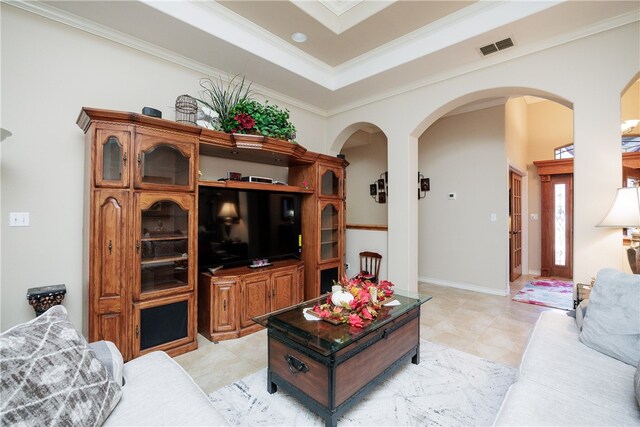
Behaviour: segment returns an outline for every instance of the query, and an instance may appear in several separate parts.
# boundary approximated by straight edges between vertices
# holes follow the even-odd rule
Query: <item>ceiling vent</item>
[[[487,45],[479,48],[479,49],[483,56],[486,56],[492,53],[500,51],[508,48],[514,46],[513,40],[511,38],[507,38]]]

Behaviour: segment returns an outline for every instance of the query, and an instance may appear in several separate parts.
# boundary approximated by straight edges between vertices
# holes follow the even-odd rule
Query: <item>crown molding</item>
[[[77,29],[125,46],[154,56],[202,74],[208,76],[220,78],[224,81],[228,80],[228,73],[176,53],[170,50],[159,47],[153,44],[97,23],[37,1],[9,0],[1,0],[1,2]],[[327,111],[305,102],[252,82],[252,87],[263,96],[275,100],[281,101],[306,111],[323,117],[327,117]]]
[[[137,0],[142,3],[165,14],[188,24],[206,33],[277,65],[293,72],[327,89],[334,90],[333,67],[319,60],[214,1],[194,1],[184,2],[148,0]]]
[[[289,1],[329,30],[338,35],[349,29],[379,12],[394,3],[397,0],[355,1],[343,1],[342,4],[348,4],[344,7],[335,7],[335,2],[329,2],[322,0],[289,0]]]
[[[328,117],[339,114],[409,92],[436,84],[519,58],[549,49],[584,38],[640,21],[640,15],[636,10],[615,17],[604,20],[572,32],[563,34],[529,45],[516,47],[502,52],[494,56],[484,57],[482,61],[462,66],[412,83],[389,91],[384,92],[372,97],[362,98],[355,102],[331,109],[326,112]]]
[[[252,86],[265,97],[284,102],[301,109],[323,117],[327,117],[342,113],[395,96],[435,84],[534,53],[638,21],[640,16],[636,10],[619,16],[601,21],[590,26],[527,46],[518,46],[492,57],[485,57],[480,61],[453,69],[407,85],[384,92],[372,97],[361,98],[354,102],[336,108],[325,110],[301,100],[256,84]],[[10,0],[0,0],[1,2],[44,17],[168,61],[205,75],[216,76],[226,79],[228,73],[144,41],[102,25],[74,15],[38,1]]]
[[[563,3],[567,0],[558,0],[539,2],[477,2],[430,24],[335,67],[336,79],[334,86],[336,90],[443,49],[513,22],[528,17]]]

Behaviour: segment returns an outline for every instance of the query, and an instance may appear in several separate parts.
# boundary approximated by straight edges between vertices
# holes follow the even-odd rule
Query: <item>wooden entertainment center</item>
[[[345,248],[345,169],[348,163],[342,159],[308,151],[299,144],[274,139],[243,135],[236,136],[139,114],[83,107],[76,123],[86,133],[85,177],[84,266],[85,305],[88,309],[89,341],[108,340],[115,342],[126,361],[154,350],[163,350],[174,356],[197,348],[197,331],[212,341],[235,338],[261,329],[250,318],[320,295],[344,272]],[[200,187],[299,194],[301,199],[301,259],[282,260],[261,268],[237,267],[219,270],[213,275],[198,270],[198,191]],[[287,185],[196,178],[205,158],[229,159],[286,170]],[[229,170],[207,170],[207,174],[224,178]]]

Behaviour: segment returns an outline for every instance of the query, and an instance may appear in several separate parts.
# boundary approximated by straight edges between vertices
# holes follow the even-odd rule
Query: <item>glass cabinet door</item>
[[[195,141],[173,140],[166,135],[136,134],[136,164],[135,188],[180,190],[193,191],[195,184],[194,175],[195,167],[194,161],[195,149]]]
[[[160,195],[144,193],[136,195],[137,206],[136,243],[135,251],[138,262],[137,275],[136,297],[140,300],[193,288],[192,273],[195,266],[193,262],[194,255],[188,233],[193,225],[193,196],[184,194]]]
[[[105,128],[96,130],[96,154],[95,185],[99,187],[124,188],[129,186],[129,155],[131,136],[130,130],[114,130]]]
[[[320,196],[331,197],[342,197],[342,170],[337,168],[330,168],[322,165],[319,167],[320,181]]]
[[[341,219],[339,206],[332,202],[325,202],[321,204],[320,217],[321,230],[320,235],[320,261],[324,261],[336,259],[340,256],[340,219]]]

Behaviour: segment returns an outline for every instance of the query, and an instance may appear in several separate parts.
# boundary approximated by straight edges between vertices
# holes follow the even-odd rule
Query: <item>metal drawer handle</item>
[[[390,334],[388,329],[385,329],[382,334],[381,338],[384,339],[388,338],[389,334]]]
[[[306,373],[309,369],[307,365],[302,361],[294,357],[289,354],[288,354],[284,356],[289,366],[289,370],[294,374],[296,374],[299,372]]]

